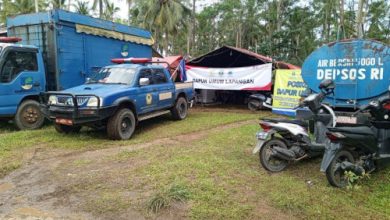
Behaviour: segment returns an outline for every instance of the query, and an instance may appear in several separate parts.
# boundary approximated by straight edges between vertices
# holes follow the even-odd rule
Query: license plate
[[[73,125],[73,121],[69,119],[56,118],[56,120],[55,120],[57,124],[69,125]]]
[[[258,141],[255,148],[254,148],[252,153],[254,154],[258,153],[260,149],[264,143],[266,141],[262,140],[258,140]]]
[[[336,121],[337,123],[350,124],[357,124],[357,119],[356,117],[342,116],[337,116]]]

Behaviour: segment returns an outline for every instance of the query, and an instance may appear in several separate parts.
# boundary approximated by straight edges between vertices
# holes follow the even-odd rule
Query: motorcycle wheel
[[[262,107],[262,102],[261,102],[258,100],[254,99],[250,99],[248,103],[248,109],[252,111],[257,111],[261,109]]]
[[[337,153],[332,161],[326,171],[326,176],[329,183],[333,186],[341,188],[342,188],[348,185],[348,180],[345,175],[345,171],[341,169],[341,163],[345,161],[347,161],[353,163],[355,162],[353,155],[348,151],[342,150]]]
[[[288,163],[288,161],[277,158],[271,156],[273,146],[274,147],[279,147],[287,149],[287,146],[282,140],[278,139],[272,139],[268,141],[267,141],[263,147],[261,148],[259,153],[260,161],[261,165],[267,170],[271,172],[278,172],[282,171],[287,167]]]

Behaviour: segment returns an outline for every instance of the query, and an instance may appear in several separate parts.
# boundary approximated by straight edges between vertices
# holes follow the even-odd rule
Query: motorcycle
[[[267,106],[266,103],[271,102],[271,98],[270,94],[266,94],[257,93],[250,95],[248,99],[248,109],[252,111],[256,111],[261,110],[268,107]]]
[[[282,171],[292,162],[296,162],[306,158],[310,158],[322,155],[325,149],[325,142],[328,140],[325,134],[328,126],[336,127],[336,116],[333,110],[328,106],[321,103],[326,96],[332,94],[335,86],[333,80],[324,80],[319,84],[320,93],[307,96],[296,109],[306,107],[310,110],[310,116],[314,121],[314,140],[311,139],[307,130],[308,124],[305,120],[274,119],[261,119],[260,124],[262,130],[256,134],[257,144],[253,150],[253,154],[259,153],[260,163],[267,170],[273,172],[278,172]]]
[[[325,172],[328,182],[333,186],[342,188],[348,184],[348,180],[346,172],[350,171],[357,175],[362,175],[365,173],[370,173],[379,168],[382,168],[390,164],[390,97],[371,102],[366,106],[357,111],[354,115],[363,112],[369,112],[371,116],[370,121],[370,125],[363,125],[334,128],[330,128],[326,134],[330,141],[327,145],[325,151],[321,165],[321,172]]]

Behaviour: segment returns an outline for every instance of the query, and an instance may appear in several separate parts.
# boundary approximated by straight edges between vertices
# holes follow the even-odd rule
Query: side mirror
[[[87,84],[91,82],[91,78],[87,77],[89,78],[86,78],[86,82]]]
[[[145,86],[150,84],[150,80],[147,78],[140,78],[139,83],[140,86]]]

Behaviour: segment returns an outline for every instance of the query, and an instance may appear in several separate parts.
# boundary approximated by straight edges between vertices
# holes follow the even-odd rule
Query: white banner
[[[212,68],[202,67],[186,66],[187,81],[193,81],[195,89],[227,90],[245,90],[270,91],[272,83],[272,64],[271,63],[267,64],[247,67],[233,68]]]

